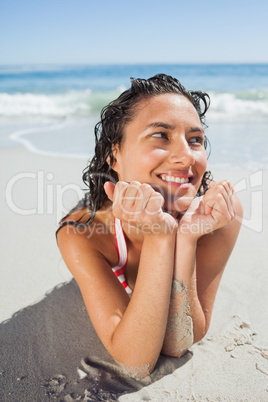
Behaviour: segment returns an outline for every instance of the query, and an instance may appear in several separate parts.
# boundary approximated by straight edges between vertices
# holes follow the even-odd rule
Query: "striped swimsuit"
[[[132,290],[127,284],[126,279],[124,274],[126,265],[127,265],[127,249],[126,242],[121,222],[119,219],[115,218],[114,220],[115,228],[115,237],[118,256],[118,265],[113,268],[112,269],[118,279],[125,289],[126,292],[130,295],[132,294]]]

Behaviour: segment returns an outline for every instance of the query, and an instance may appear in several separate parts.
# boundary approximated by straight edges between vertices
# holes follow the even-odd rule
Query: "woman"
[[[235,215],[242,216],[242,209],[229,181],[212,182],[206,169],[206,139],[204,133],[204,117],[209,105],[209,96],[201,92],[187,91],[175,78],[160,74],[146,80],[140,79],[132,80],[132,86],[102,111],[101,121],[95,128],[96,140],[95,155],[84,175],[84,180],[89,186],[89,191],[82,202],[63,219],[57,234],[59,247],[64,260],[79,285],[88,313],[99,337],[108,351],[132,376],[143,377],[152,372],[160,354],[177,357],[182,356],[192,344],[201,340],[208,330],[214,301],[221,277],[241,227]]]

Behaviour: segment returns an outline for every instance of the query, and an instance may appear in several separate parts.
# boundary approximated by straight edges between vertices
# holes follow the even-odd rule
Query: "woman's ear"
[[[114,171],[117,172],[117,159],[119,148],[118,144],[116,144],[112,149],[111,154],[112,152],[113,157],[112,166],[111,166]],[[106,158],[106,162],[110,165],[111,161],[111,155],[110,155]]]

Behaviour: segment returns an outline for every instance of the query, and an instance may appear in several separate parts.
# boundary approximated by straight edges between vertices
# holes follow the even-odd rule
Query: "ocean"
[[[0,149],[21,145],[33,152],[61,157],[89,159],[94,151],[94,126],[99,118],[100,109],[130,86],[130,77],[139,78],[147,78],[158,73],[165,73],[177,77],[187,89],[200,89],[208,92],[211,98],[211,106],[207,114],[207,127],[206,134],[211,144],[209,163],[212,167],[225,168],[268,169],[268,64],[202,64],[158,65],[71,65],[59,66],[49,65],[27,66],[0,66]]]

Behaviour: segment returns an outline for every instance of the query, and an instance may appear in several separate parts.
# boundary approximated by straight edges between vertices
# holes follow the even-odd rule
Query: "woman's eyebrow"
[[[162,122],[153,122],[146,126],[145,129],[146,130],[150,128],[163,128],[169,130],[174,130],[175,128],[175,126],[171,124]],[[204,133],[203,129],[199,127],[191,127],[189,130],[189,132],[197,132]]]
[[[145,129],[153,128],[157,128],[161,127],[165,129],[171,129],[169,130],[175,129],[175,126],[171,124],[162,122],[154,122],[150,124],[145,127]]]
[[[199,132],[204,134],[204,130],[202,128],[198,127],[191,127],[189,131],[190,132]]]

